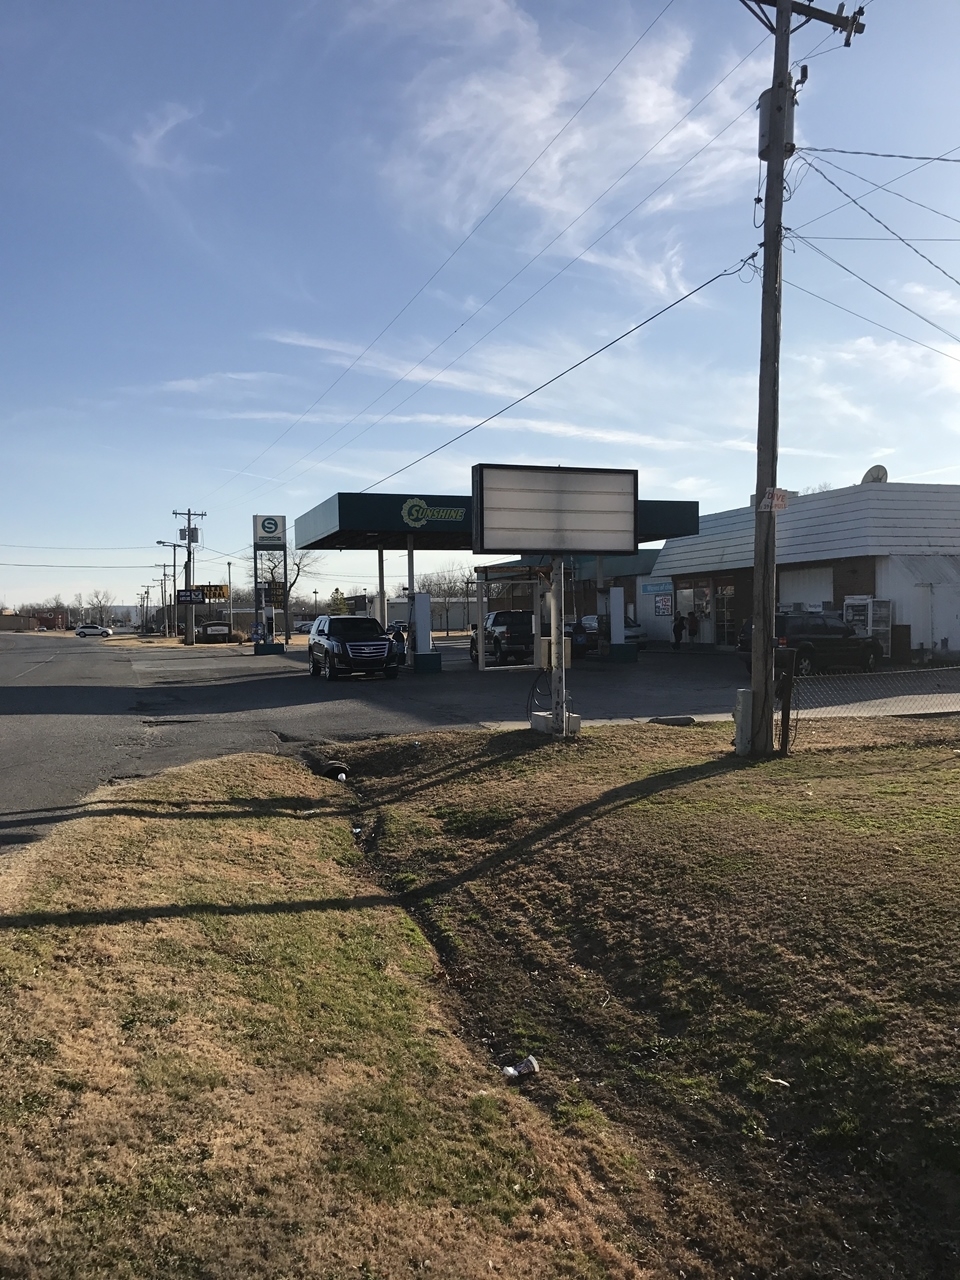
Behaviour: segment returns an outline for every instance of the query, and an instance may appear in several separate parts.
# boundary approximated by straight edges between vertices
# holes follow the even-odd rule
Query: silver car
[[[81,638],[96,637],[108,637],[113,635],[113,631],[109,628],[100,626],[95,624],[81,624],[75,630],[75,635]]]

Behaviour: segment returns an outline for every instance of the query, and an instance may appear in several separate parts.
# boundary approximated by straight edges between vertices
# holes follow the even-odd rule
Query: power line
[[[951,158],[947,155],[916,155],[896,153],[884,153],[836,148],[798,147],[795,152],[800,153],[835,154],[915,161],[951,163],[960,164],[960,158]]]
[[[870,185],[866,192],[861,193],[861,198],[878,190],[884,191],[888,194],[938,216],[960,225],[960,219],[945,212],[896,190],[891,189],[889,185]],[[857,173],[829,160],[821,161],[830,167],[868,184],[870,180]],[[923,164],[891,181],[895,182],[918,171],[927,166]],[[846,206],[837,206],[841,208]]]
[[[760,48],[770,38],[766,36],[753,48],[696,102],[655,142],[503,284],[426,354],[345,423],[283,469],[283,475],[314,454],[356,421],[405,380],[493,301],[632,172]],[[661,189],[755,106],[752,101],[740,113],[643,198],[496,324],[401,402],[401,406],[457,362],[582,257]],[[238,501],[263,491],[265,486],[261,484],[248,491]],[[384,419],[385,414],[363,430],[368,430]],[[267,482],[272,489],[285,482],[281,480],[275,483]],[[338,449],[321,460],[334,456]],[[356,434],[347,444],[360,437]],[[397,405],[387,413],[396,411]]]
[[[108,546],[104,547],[76,546],[69,544],[41,545],[35,544],[12,544],[0,543],[0,547],[23,549],[58,550],[97,551],[140,550],[153,550],[149,545],[127,546]]]
[[[945,277],[960,288],[960,280],[938,264],[909,241],[900,235],[891,227],[858,200],[853,197],[835,182],[812,162],[804,159],[805,164],[820,176],[824,180],[870,218]]]
[[[960,243],[960,237],[903,237],[895,234],[890,236],[822,236],[806,237],[813,241],[881,242],[907,241],[911,243]]]
[[[120,565],[40,563],[8,562],[0,561],[0,566],[7,567],[73,569],[117,570],[121,569],[142,570],[155,568],[156,564],[126,564]]]
[[[661,182],[575,256],[569,260],[515,307],[481,335],[462,352],[418,386],[400,401],[341,445],[320,459],[321,464],[354,442],[430,385],[484,341],[572,266],[578,262],[603,239],[630,217],[645,203],[660,191],[680,172],[696,159],[746,114],[755,108],[752,102],[708,141],[684,161]],[[284,469],[289,470],[303,462],[324,445],[323,441]],[[284,481],[280,480],[272,484],[271,488],[279,487]]]
[[[905,334],[851,309],[792,281],[784,279],[784,283],[795,289],[850,315],[915,345],[942,356],[960,364],[960,358],[913,337]]]
[[[421,295],[531,171],[556,142],[639,45],[675,2],[668,0],[665,5],[550,140],[424,282],[383,328],[305,411],[246,466],[254,465],[309,414],[368,353]],[[230,477],[210,493],[216,494],[236,477]]]
[[[718,272],[702,283],[624,332],[495,412],[434,448],[363,489],[362,492],[367,492],[415,466],[470,434],[574,371],[698,293],[719,279],[737,274],[745,264],[757,257],[755,253],[744,258],[734,267]]]
[[[809,248],[816,253],[885,298],[930,326],[938,330],[952,341],[960,343],[960,337],[873,283],[852,269],[830,255],[817,245],[809,241],[795,231],[788,231],[792,237]]]
[[[892,185],[928,166],[929,161],[921,163],[884,183],[873,183],[868,179],[830,161],[823,161],[831,167],[835,168],[868,184],[868,190],[860,194],[861,198],[874,192],[880,190],[935,213],[941,212],[892,189]],[[800,225],[796,230],[801,230],[845,208],[850,201],[844,203],[822,213]],[[943,153],[944,157],[951,155],[960,148],[956,146]],[[946,214],[941,215],[959,223],[960,220]]]

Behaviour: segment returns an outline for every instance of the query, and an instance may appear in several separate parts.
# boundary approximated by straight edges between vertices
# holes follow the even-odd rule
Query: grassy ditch
[[[957,1277],[960,1264],[960,724],[950,719],[883,728],[881,746],[845,747],[836,724],[790,758],[754,766],[731,757],[728,726],[602,728],[563,748],[530,733],[453,733],[365,744],[351,751],[367,850],[364,871],[402,898],[437,946],[476,1043],[500,1062],[533,1051],[545,1066],[530,1092],[617,1200],[632,1229],[637,1258],[654,1273],[721,1280],[731,1277]]]
[[[288,759],[239,756],[101,790],[81,818],[56,829],[0,887],[0,1275],[7,1277],[223,1277],[451,1277],[637,1277],[630,1222],[617,1198],[584,1162],[578,1145],[463,1043],[432,949],[405,911],[357,873],[351,794]]]

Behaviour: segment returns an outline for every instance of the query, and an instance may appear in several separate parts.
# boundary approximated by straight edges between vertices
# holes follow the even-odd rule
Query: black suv
[[[865,671],[874,671],[884,653],[878,640],[864,634],[845,622],[838,613],[778,613],[775,618],[775,634],[776,638],[775,667],[782,666],[781,652],[788,648],[796,650],[796,675],[806,676],[831,668],[853,668]],[[738,652],[750,673],[752,666],[752,619],[748,619],[741,629],[738,642]]]
[[[492,656],[497,666],[504,666],[512,656],[516,662],[529,661],[533,658],[533,611],[513,610],[499,610],[486,614],[483,623],[483,637],[486,656]],[[475,627],[470,642],[470,661],[478,663],[478,647],[477,632]]]
[[[368,674],[382,674],[388,679],[396,679],[398,674],[398,655],[392,639],[386,632],[378,620],[362,615],[321,616],[315,618],[308,640],[308,668],[311,676],[318,677],[322,674],[331,682],[343,675]]]

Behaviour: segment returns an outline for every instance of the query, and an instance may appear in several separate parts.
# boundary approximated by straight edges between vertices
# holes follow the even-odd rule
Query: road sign
[[[286,542],[286,517],[281,515],[253,515],[253,538],[254,550],[283,550]]]
[[[177,604],[204,604],[204,593],[203,588],[192,588],[190,589],[177,589]]]
[[[223,600],[228,599],[228,589],[226,585],[222,584],[197,584],[194,589],[202,592],[206,601]]]
[[[762,512],[771,511],[775,513],[784,512],[787,508],[788,491],[777,488],[768,488],[758,508]]]

